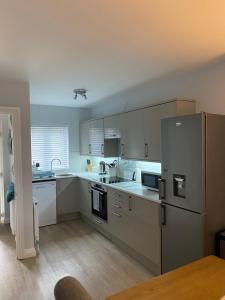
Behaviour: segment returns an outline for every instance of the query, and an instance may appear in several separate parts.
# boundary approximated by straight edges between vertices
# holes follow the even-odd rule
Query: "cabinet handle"
[[[91,154],[91,144],[89,144],[89,154]]]
[[[112,212],[112,214],[118,217],[122,217],[122,215],[118,213],[114,212]]]
[[[123,208],[121,206],[114,204],[112,204],[113,207],[118,208]]]
[[[104,155],[104,144],[101,144],[101,154]]]
[[[148,151],[149,153],[148,143],[145,143],[145,157],[147,158],[149,156]]]
[[[125,156],[124,155],[124,144],[121,144],[121,157]]]
[[[129,207],[129,211],[132,211],[132,198],[133,197],[129,196],[129,205],[128,203]]]
[[[165,199],[166,195],[166,188],[165,184],[166,186],[166,181],[163,179],[158,179],[159,187],[159,198],[160,200]]]
[[[161,207],[161,225],[164,226],[166,225],[166,206],[162,204]]]

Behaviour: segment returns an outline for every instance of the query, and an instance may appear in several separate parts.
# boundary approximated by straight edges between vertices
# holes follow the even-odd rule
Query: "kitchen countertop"
[[[141,183],[133,181],[115,183],[111,184],[102,183],[99,178],[107,177],[111,177],[108,175],[99,175],[98,173],[90,172],[82,172],[72,173],[71,171],[71,175],[63,176],[56,175],[56,176],[50,178],[46,178],[34,179],[31,181],[36,182],[46,180],[72,178],[78,177],[89,181],[95,182],[108,187],[116,189],[120,191],[128,193],[132,195],[140,197],[144,199],[159,203],[161,203],[161,200],[159,200],[159,196],[158,192],[151,191],[147,188],[142,185]]]
[[[214,256],[208,256],[182,267],[154,278],[107,298],[106,300],[160,300],[172,300],[176,299],[183,300],[220,300],[225,299],[225,260]]]

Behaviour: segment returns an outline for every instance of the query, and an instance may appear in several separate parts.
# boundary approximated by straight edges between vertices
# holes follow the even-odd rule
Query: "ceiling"
[[[84,106],[91,107],[101,100],[120,91],[175,70],[191,68],[197,66],[225,53],[225,0],[219,0],[85,0],[18,0],[10,1],[0,0],[0,77],[29,80],[31,87],[31,103],[40,104],[80,107]],[[73,101],[73,88],[88,88],[88,101]]]

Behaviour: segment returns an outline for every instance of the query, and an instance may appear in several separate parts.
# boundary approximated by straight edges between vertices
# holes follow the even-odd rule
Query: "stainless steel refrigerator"
[[[215,234],[219,231],[225,229],[225,116],[203,113],[166,119],[162,120],[162,178],[160,184],[160,197],[162,201],[161,207],[162,221],[162,273],[172,270],[207,255],[215,253]]]

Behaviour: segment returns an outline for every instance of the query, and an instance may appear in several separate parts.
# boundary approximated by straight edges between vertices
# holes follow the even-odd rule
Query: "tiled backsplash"
[[[156,163],[140,161],[130,160],[121,160],[120,158],[119,163],[119,174],[120,176],[125,178],[132,179],[133,174],[134,170],[136,174],[136,179],[137,181],[141,181],[141,171],[146,171],[150,172],[161,173],[161,163]]]
[[[83,171],[85,170],[86,160],[86,159],[90,159],[93,167],[93,172],[99,172],[99,161],[103,161],[109,164],[116,160],[118,161],[118,176],[123,177],[128,179],[132,179],[133,174],[134,170],[136,173],[136,177],[137,181],[140,181],[141,172],[142,170],[151,172],[160,173],[161,173],[161,163],[146,162],[142,161],[128,160],[123,160],[117,157],[113,158],[90,157],[86,157],[80,156],[82,161],[82,164],[80,161],[79,166],[83,165]],[[107,166],[106,169],[107,171]]]

